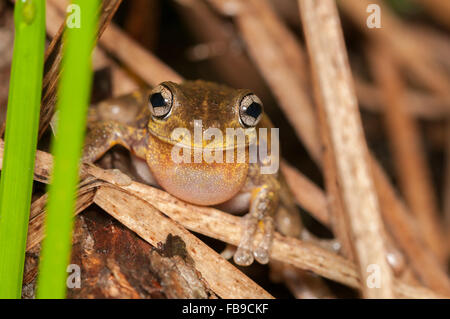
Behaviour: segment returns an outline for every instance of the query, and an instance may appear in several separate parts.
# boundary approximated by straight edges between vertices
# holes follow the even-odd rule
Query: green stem
[[[97,24],[98,0],[76,0],[72,3],[77,5],[69,15],[70,27],[66,27],[61,79],[59,84],[57,109],[58,115],[57,133],[52,145],[52,152],[54,156],[54,165],[52,182],[49,188],[46,222],[46,236],[43,242],[39,272],[37,298],[64,298],[66,291],[67,266],[70,258],[73,221],[79,165],[84,137],[87,111],[89,103],[92,78],[91,56]],[[81,19],[80,28],[76,23],[78,12]]]
[[[16,1],[14,14],[15,28],[15,36],[5,135],[5,147],[2,172],[0,184],[0,298],[20,298],[21,294],[23,271],[33,179],[34,163],[36,148],[41,94],[45,44],[45,0],[22,0]]]

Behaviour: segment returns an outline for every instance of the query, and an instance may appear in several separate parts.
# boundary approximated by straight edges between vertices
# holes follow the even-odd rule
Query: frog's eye
[[[149,107],[151,112],[154,117],[159,118],[164,118],[169,115],[172,108],[173,100],[173,95],[169,88],[163,85],[159,85],[154,89],[149,97]]]
[[[261,100],[254,94],[247,95],[241,100],[239,108],[239,119],[242,125],[246,127],[253,127],[257,125],[260,120],[262,116],[263,110],[263,106]]]

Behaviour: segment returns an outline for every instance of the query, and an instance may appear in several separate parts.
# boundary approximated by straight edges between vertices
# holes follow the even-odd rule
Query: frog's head
[[[218,148],[226,149],[238,147],[237,141],[225,139],[227,129],[241,129],[247,138],[245,143],[249,143],[249,139],[256,137],[255,128],[262,116],[263,112],[262,104],[259,98],[248,90],[232,88],[214,83],[199,80],[195,81],[188,81],[178,84],[171,82],[164,82],[153,89],[148,98],[148,106],[152,115],[147,127],[151,134],[171,144],[181,143],[189,147]],[[218,129],[222,134],[224,139],[217,139],[194,141],[194,130],[201,130],[202,134],[210,128]],[[180,128],[189,133],[184,135],[174,134],[175,130]]]
[[[248,153],[245,162],[236,161],[238,149],[243,147],[248,152],[247,144],[256,142],[256,127],[263,115],[263,108],[260,99],[248,90],[230,88],[226,86],[204,81],[187,81],[180,84],[169,82],[163,82],[150,92],[148,98],[148,106],[150,110],[151,116],[148,122],[148,128],[150,135],[150,145],[155,152],[149,152],[147,161],[158,182],[168,191],[174,195],[187,201],[199,204],[210,205],[222,202],[230,198],[239,191],[244,184],[248,169]],[[223,163],[203,161],[199,162],[194,162],[194,150],[208,149],[212,152],[223,152]],[[192,151],[191,163],[180,163],[173,160],[173,151],[175,146],[187,147]],[[227,138],[229,129],[243,133],[244,139]],[[231,150],[235,153],[235,161],[231,163],[226,163],[225,152]],[[220,133],[221,138],[214,133],[210,138],[204,138],[196,139],[195,136],[205,136],[211,128]]]

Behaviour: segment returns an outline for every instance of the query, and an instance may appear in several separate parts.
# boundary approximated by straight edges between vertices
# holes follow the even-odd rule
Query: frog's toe
[[[269,251],[267,248],[263,247],[259,247],[252,253],[254,254],[254,258],[261,264],[267,264],[269,261]]]
[[[248,266],[252,264],[254,259],[252,252],[250,249],[247,249],[239,246],[235,254],[234,255],[234,261],[237,265],[244,266]]]
[[[132,185],[132,180],[129,176],[122,172],[118,169],[113,169],[110,171],[112,175],[114,183],[119,186],[129,186],[131,183]]]
[[[253,241],[256,228],[258,223],[258,219],[253,216],[253,215],[249,213],[243,217],[242,216],[241,223],[242,230],[240,242],[238,246],[237,250],[234,256],[234,260],[236,264],[243,266],[247,266],[252,264],[254,259],[253,254]]]
[[[222,257],[228,260],[234,257],[234,256],[236,252],[236,246],[229,244],[227,244],[227,245],[223,251],[220,254]]]
[[[272,216],[265,216],[261,222],[260,220],[260,225],[263,231],[263,238],[254,252],[254,256],[257,261],[262,264],[267,264],[269,261],[269,257],[270,253],[269,252],[272,244],[274,232],[274,222]]]

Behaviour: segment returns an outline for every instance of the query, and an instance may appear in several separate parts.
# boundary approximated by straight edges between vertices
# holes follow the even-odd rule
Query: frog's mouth
[[[230,134],[222,134],[219,129],[213,128],[216,134],[208,135],[211,130],[210,129],[204,130],[200,137],[191,134],[190,130],[186,128],[177,128],[173,130],[170,136],[163,135],[156,132],[150,128],[149,129],[150,134],[167,143],[176,146],[193,150],[219,150],[221,151],[232,150],[240,148],[245,148],[257,142],[257,136],[256,129],[252,127],[253,128],[232,128],[226,131]]]

